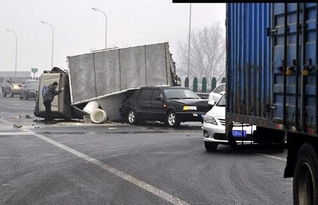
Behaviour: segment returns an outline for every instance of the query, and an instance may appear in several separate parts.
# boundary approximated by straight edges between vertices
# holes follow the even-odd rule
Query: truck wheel
[[[295,205],[318,205],[318,160],[317,155],[315,150],[311,144],[305,143],[300,149],[297,156],[293,182],[293,196]]]
[[[178,127],[180,125],[180,121],[178,120],[176,115],[175,112],[171,111],[166,115],[166,119],[165,124],[170,127]]]
[[[213,142],[204,142],[205,144],[206,151],[212,152],[216,151],[218,144]]]
[[[127,116],[127,120],[131,125],[132,123],[132,125],[137,123],[137,121],[136,114],[134,110],[130,110]]]

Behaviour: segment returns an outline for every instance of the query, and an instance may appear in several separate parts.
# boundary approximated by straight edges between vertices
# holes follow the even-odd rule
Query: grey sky
[[[108,16],[108,46],[126,47],[131,46],[169,41],[171,51],[176,58],[176,48],[179,41],[187,38],[188,28],[189,4],[173,4],[171,0],[0,0],[0,71],[10,70],[14,70],[15,39],[13,34],[6,31],[7,28],[17,31],[18,37],[18,70],[30,70],[31,67],[36,67],[42,69],[48,69],[50,66],[51,52],[51,31],[49,27],[40,23],[41,19],[54,25],[55,29],[55,50],[54,65],[60,67],[67,69],[66,56],[80,54],[89,52],[93,49],[102,49],[104,46],[104,18],[102,14],[91,10],[91,7],[96,7],[105,11]],[[224,26],[225,18],[225,4],[192,4],[192,29],[196,30],[210,25],[216,21],[220,21]]]

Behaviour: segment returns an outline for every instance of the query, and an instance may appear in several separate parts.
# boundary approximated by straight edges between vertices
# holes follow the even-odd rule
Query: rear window
[[[152,90],[148,89],[144,89],[146,90],[141,90],[137,100],[140,101],[150,100],[151,94],[152,94]]]

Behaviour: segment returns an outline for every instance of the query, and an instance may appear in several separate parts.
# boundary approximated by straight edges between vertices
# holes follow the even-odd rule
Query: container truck
[[[318,11],[317,3],[228,3],[226,10],[226,37],[227,55],[226,60],[227,78],[226,133],[227,138],[231,145],[235,146],[237,141],[243,139],[241,135],[239,139],[233,136],[232,129],[234,123],[256,125],[257,129],[253,136],[253,142],[283,142],[287,140],[288,153],[284,177],[293,177],[293,188],[294,204],[318,204],[318,129],[318,91],[317,87],[318,81],[317,69],[318,37],[317,33]]]

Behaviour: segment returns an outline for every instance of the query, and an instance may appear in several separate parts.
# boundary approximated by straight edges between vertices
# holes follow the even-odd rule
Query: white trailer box
[[[121,103],[125,96],[124,94],[127,90],[134,89],[143,86],[168,85],[177,85],[176,69],[170,53],[168,43],[160,43],[158,44],[146,45],[134,47],[101,51],[92,53],[68,57],[70,80],[71,97],[72,105],[80,105],[96,99],[102,108],[107,112],[110,120],[121,120],[119,110]]]

